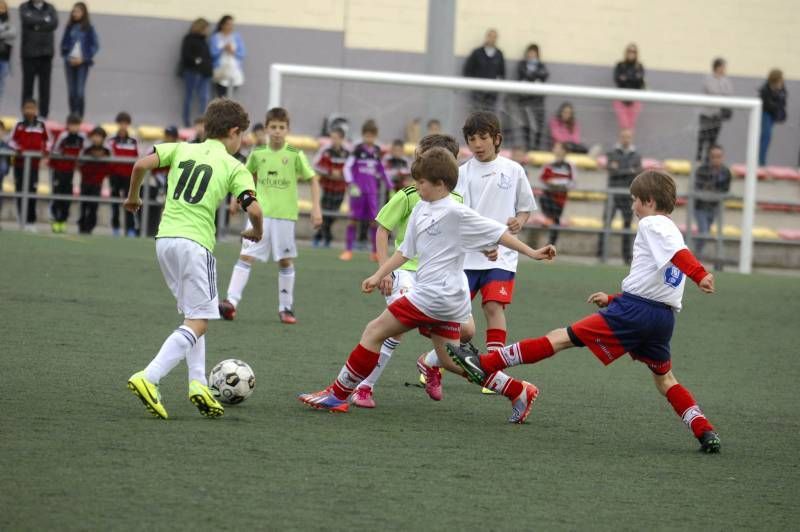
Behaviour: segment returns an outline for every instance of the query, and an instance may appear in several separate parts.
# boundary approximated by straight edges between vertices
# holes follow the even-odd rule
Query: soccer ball
[[[250,396],[255,386],[255,376],[250,366],[246,363],[237,359],[227,359],[217,364],[211,371],[208,378],[209,384],[209,388],[214,396],[223,403],[230,404],[235,404],[240,403]]]

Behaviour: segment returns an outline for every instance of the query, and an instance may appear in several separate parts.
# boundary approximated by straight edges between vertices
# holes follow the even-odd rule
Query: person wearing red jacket
[[[107,134],[103,128],[97,126],[89,134],[90,145],[83,150],[81,156],[94,158],[98,161],[86,161],[79,164],[81,175],[81,196],[100,196],[102,181],[109,175],[110,165],[106,159],[112,154],[104,144]],[[80,215],[78,223],[80,234],[90,234],[96,225],[98,202],[81,202],[80,209]]]
[[[41,151],[45,158],[47,154],[48,134],[44,122],[38,118],[38,105],[35,99],[26,99],[22,105],[23,118],[15,127],[13,131],[10,144],[12,148],[18,152],[33,151]],[[14,172],[16,193],[22,192],[24,177],[24,157],[16,156],[14,166]],[[35,194],[37,189],[38,182],[39,158],[32,158],[30,166],[30,175],[28,191]],[[28,210],[25,222],[27,230],[35,231],[36,215],[36,200],[32,198],[28,200]],[[21,216],[22,208],[22,201],[19,197],[17,201],[18,215]]]
[[[124,111],[119,113],[116,118],[118,129],[117,134],[108,140],[107,146],[113,157],[128,157],[135,159],[139,157],[138,141],[129,135],[129,130],[132,120],[130,114]],[[111,163],[109,170],[112,197],[126,198],[128,193],[130,178],[133,168],[133,162],[128,163]],[[120,205],[115,202],[112,206],[111,222],[114,236],[120,236]],[[125,211],[125,230],[127,236],[134,237],[138,235],[136,224],[136,219],[133,214]]]
[[[80,130],[81,118],[74,114],[67,116],[67,129],[59,134],[54,143],[51,152],[54,155],[73,158],[69,159],[53,158],[50,162],[52,185],[53,194],[71,195],[72,191],[74,171],[77,163],[77,159],[87,142],[85,135]],[[67,200],[54,200],[51,205],[52,229],[54,233],[65,233],[65,223],[69,215],[71,202]]]

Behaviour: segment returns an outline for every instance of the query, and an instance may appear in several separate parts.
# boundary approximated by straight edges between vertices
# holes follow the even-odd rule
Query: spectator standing
[[[645,88],[645,73],[644,68],[638,57],[638,46],[632,42],[626,48],[623,61],[618,62],[614,70],[614,80],[617,88],[641,90]],[[641,101],[614,101],[613,105],[616,115],[619,129],[628,129],[635,131],[637,120],[642,108]]]
[[[219,20],[215,33],[211,36],[210,51],[213,62],[213,74],[217,96],[221,97],[230,96],[244,83],[244,74],[242,64],[246,52],[244,43],[239,33],[234,30],[234,18],[230,15],[225,15]]]
[[[772,69],[769,73],[766,81],[759,90],[759,95],[762,101],[762,115],[761,132],[759,150],[759,165],[765,165],[770,142],[771,142],[772,130],[775,123],[784,123],[787,117],[786,108],[787,93],[784,84],[784,80],[782,71],[778,69]]]
[[[494,29],[489,29],[486,34],[485,40],[483,45],[473,50],[465,62],[463,69],[463,75],[467,77],[489,79],[505,79],[505,60],[502,52],[497,46],[498,32]],[[471,94],[473,111],[484,110],[494,112],[497,101],[497,93],[492,92],[474,91]]]
[[[731,180],[731,171],[723,164],[724,152],[722,146],[714,145],[709,148],[708,159],[695,170],[695,191],[701,192],[723,194],[730,190]],[[707,236],[722,203],[718,200],[698,198],[694,202],[694,214],[700,236]],[[706,241],[702,238],[697,240],[695,245],[698,257],[700,256]]]
[[[191,112],[193,100],[197,97],[199,109],[198,116],[204,114],[209,98],[209,93],[213,69],[211,54],[207,39],[208,35],[209,23],[205,18],[198,18],[192,23],[189,33],[183,37],[181,52],[181,73],[185,87],[183,109],[183,121],[184,127],[191,127]]]
[[[518,100],[522,120],[521,139],[527,149],[539,150],[541,145],[541,139],[545,122],[545,97],[538,95],[519,95]],[[525,57],[519,62],[517,70],[517,80],[534,83],[538,82],[542,83],[546,82],[549,76],[549,72],[540,58],[540,52],[537,44],[530,44],[526,50]]]
[[[84,2],[77,2],[72,9],[69,21],[65,29],[61,43],[61,53],[65,63],[64,65],[68,92],[68,102],[70,113],[83,118],[85,112],[85,88],[90,67],[94,64],[93,58],[99,50],[99,41],[95,29],[91,24],[87,6]]]
[[[555,116],[550,119],[549,126],[552,143],[561,143],[568,153],[588,153],[588,149],[585,145],[581,143],[581,128],[575,117],[574,107],[568,102],[563,102],[559,108]]]
[[[410,165],[408,160],[404,154],[404,143],[400,138],[393,141],[389,154],[385,155],[382,161],[386,174],[394,186],[391,192],[389,190],[385,191],[387,196],[391,193],[396,192],[412,184],[411,180]],[[388,196],[382,203],[388,202]]]
[[[322,193],[321,205],[323,213],[323,219],[322,224],[314,237],[313,244],[316,248],[319,244],[329,248],[332,240],[331,228],[337,217],[329,213],[338,213],[345,196],[347,184],[344,178],[344,167],[350,153],[344,146],[345,133],[341,128],[335,127],[330,131],[331,144],[319,150],[314,160],[313,166],[320,178]]]
[[[10,146],[19,153],[30,151],[40,151],[43,157],[47,157],[48,135],[44,122],[38,118],[38,106],[36,100],[29,99],[24,102],[22,107],[23,117],[21,121],[17,123],[12,134]],[[15,157],[14,166],[15,189],[18,194],[23,191],[25,158],[19,155]],[[39,173],[40,158],[32,158],[30,165],[30,171],[28,192],[35,194],[37,189]],[[27,217],[24,221],[26,230],[35,231],[36,215],[36,200],[31,197],[28,201]],[[22,198],[17,199],[18,216],[22,217]]]
[[[3,182],[10,169],[10,156],[6,154],[0,154],[0,190],[2,190]],[[0,122],[0,151],[8,151],[12,149],[7,142],[7,134],[8,132],[4,123],[1,119]],[[2,205],[2,199],[0,196],[0,212]]]
[[[103,128],[95,127],[89,134],[89,144],[82,153],[82,157],[95,159],[90,161],[82,161],[79,165],[81,176],[81,183],[80,190],[81,196],[88,196],[99,197],[103,181],[109,174],[109,165],[106,159],[112,154],[104,144],[107,134]],[[78,220],[79,234],[91,234],[96,225],[98,205],[97,201],[83,201],[80,205],[80,216]]]
[[[51,151],[53,155],[66,157],[70,159],[52,158],[49,165],[51,170],[52,190],[54,194],[65,195],[72,195],[74,171],[77,164],[77,158],[81,153],[87,142],[85,135],[80,131],[81,119],[78,115],[70,114],[67,118],[65,130],[59,134],[54,143]],[[69,216],[71,202],[67,200],[54,200],[51,205],[51,211],[52,219],[51,226],[53,233],[64,233],[66,229],[66,221]]]
[[[641,157],[633,143],[633,131],[629,129],[622,129],[619,134],[619,141],[613,150],[607,153],[608,187],[625,189],[625,193],[612,194],[611,206],[607,203],[603,213],[604,227],[609,227],[618,209],[623,217],[623,226],[626,230],[630,229],[633,215],[631,195],[628,191],[634,178],[642,171]],[[632,260],[632,253],[633,235],[625,234],[622,238],[622,257],[626,264],[630,264]],[[604,251],[604,242],[601,235],[598,247],[598,256],[602,256]]]
[[[723,121],[729,120],[732,115],[732,110],[728,108],[706,107],[701,110],[699,119],[698,142],[696,161],[703,160],[703,152],[708,150],[712,146],[716,145]],[[706,94],[717,96],[730,96],[734,93],[731,81],[726,75],[726,61],[722,58],[715,58],[712,64],[712,73],[704,78],[703,89]]]
[[[107,143],[110,152],[113,157],[123,157],[135,159],[139,156],[138,141],[130,135],[129,130],[132,120],[130,114],[124,111],[117,114],[116,120],[118,131]],[[134,162],[115,162],[108,165],[107,171],[110,176],[111,196],[115,198],[126,198],[128,194],[131,176],[133,169]],[[137,237],[138,233],[134,214],[126,210],[124,214],[125,220],[125,232],[127,237]],[[111,220],[113,236],[120,236],[120,203],[113,203]]]
[[[5,85],[5,81],[9,73],[10,65],[10,58],[16,34],[16,30],[11,23],[9,18],[7,2],[4,0],[0,0],[0,103],[2,101]]]
[[[19,5],[19,13],[21,21],[21,58],[23,74],[22,99],[23,103],[33,98],[34,81],[38,80],[40,117],[47,118],[49,114],[51,76],[54,51],[54,34],[58,24],[58,17],[57,12],[53,5],[42,0],[30,0]]]
[[[568,196],[568,190],[574,186],[576,178],[576,172],[574,166],[565,160],[566,150],[561,143],[555,143],[552,150],[555,157],[554,161],[543,168],[540,177],[545,188],[539,202],[543,213],[556,226],[561,226],[561,218]],[[549,244],[555,245],[558,238],[558,229],[551,229],[549,235]]]

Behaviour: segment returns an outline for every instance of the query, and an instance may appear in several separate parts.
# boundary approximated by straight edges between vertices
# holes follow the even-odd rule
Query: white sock
[[[207,385],[207,379],[205,371],[206,367],[205,352],[205,334],[197,339],[197,341],[193,348],[186,354],[186,361],[188,369],[188,377],[189,381],[196,380],[202,384]]]
[[[499,394],[503,394],[506,388],[511,380],[510,376],[501,371],[498,371],[488,377],[485,387]]]
[[[378,363],[374,370],[370,374],[362,383],[360,386],[367,386],[373,388],[387,365],[394,351],[399,345],[401,342],[393,338],[389,338],[383,342],[380,351]]]
[[[293,293],[295,281],[295,270],[293,266],[286,268],[280,268],[279,271],[278,281],[279,295],[279,312],[285,310],[292,310],[293,304]]]
[[[187,354],[196,344],[198,339],[192,330],[187,325],[182,325],[167,338],[156,356],[145,369],[145,376],[147,380],[155,384],[159,383],[161,378],[165,376],[179,363],[185,358]]]
[[[233,269],[227,293],[227,298],[234,306],[238,306],[239,301],[241,300],[243,291],[248,282],[252,265],[242,260],[238,260]]]
[[[427,366],[432,367],[441,367],[441,362],[440,364],[439,358],[435,350],[431,350],[425,357],[424,362]]]

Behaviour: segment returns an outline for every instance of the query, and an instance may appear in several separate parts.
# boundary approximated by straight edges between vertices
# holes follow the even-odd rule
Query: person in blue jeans
[[[64,59],[70,113],[82,117],[85,113],[85,88],[90,68],[93,64],[93,59],[99,49],[99,42],[97,34],[94,28],[91,24],[87,6],[84,2],[77,2],[72,8],[70,18],[64,32],[61,43],[61,53]]]
[[[209,27],[208,21],[203,18],[197,18],[192,24],[189,32],[183,38],[181,49],[181,74],[185,87],[183,109],[183,123],[184,127],[190,127],[192,122],[191,111],[195,96],[198,100],[199,108],[199,116],[204,114],[209,98],[210,85],[213,72],[212,59],[207,39]]]
[[[8,13],[8,7],[5,0],[0,0],[0,101],[1,103],[4,92],[5,81],[8,75],[10,68],[10,57],[16,34],[16,30],[11,24]]]
[[[765,166],[767,154],[771,140],[773,124],[785,122],[787,117],[786,110],[786,102],[787,96],[782,71],[778,69],[773,69],[769,72],[767,80],[762,86],[759,91],[759,95],[762,101],[762,117],[761,132],[759,148],[759,166]]]

